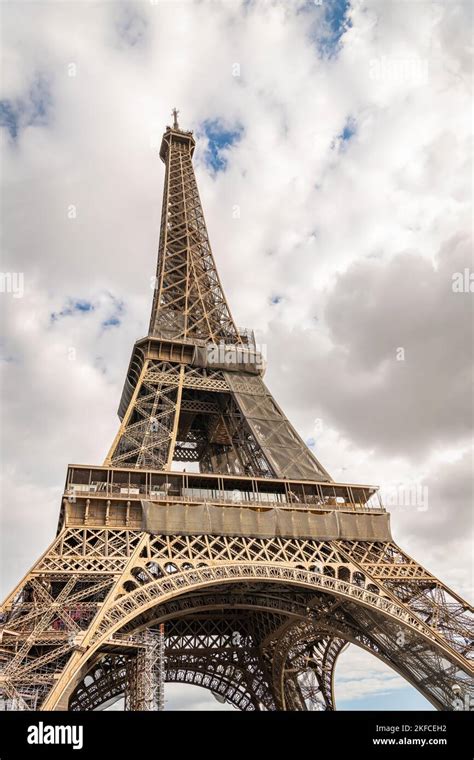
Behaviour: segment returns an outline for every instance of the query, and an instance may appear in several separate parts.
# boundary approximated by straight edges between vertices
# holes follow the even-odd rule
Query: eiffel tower
[[[55,539],[1,607],[0,708],[18,710],[96,710],[124,697],[127,710],[160,709],[164,681],[199,685],[241,710],[335,710],[334,673],[339,654],[350,643],[372,653],[415,687],[438,709],[452,710],[472,699],[472,607],[398,547],[391,535],[389,518],[373,486],[335,482],[298,435],[264,384],[264,363],[252,332],[236,328],[222,289],[208,237],[192,163],[195,141],[192,133],[179,128],[176,111],[163,136],[159,155],[166,166],[156,280],[148,335],[134,344],[119,408],[120,427],[102,466],[69,465]]]

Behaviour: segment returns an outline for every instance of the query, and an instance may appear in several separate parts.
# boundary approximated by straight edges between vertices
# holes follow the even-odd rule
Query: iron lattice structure
[[[166,129],[159,153],[166,167],[156,284],[148,336],[135,343],[119,409],[120,427],[103,466],[69,465],[55,540],[1,606],[0,687],[4,709],[87,710],[103,708],[124,695],[126,709],[163,709],[163,681],[198,684],[241,710],[335,710],[334,671],[338,656],[348,642],[367,650],[398,672],[438,708],[449,710],[472,693],[472,607],[393,543],[388,516],[372,486],[335,483],[298,435],[263,383],[264,366],[252,333],[236,328],[222,289],[209,241],[192,164],[195,143],[192,133],[179,129],[175,112],[174,126]],[[194,470],[176,472],[176,461]]]

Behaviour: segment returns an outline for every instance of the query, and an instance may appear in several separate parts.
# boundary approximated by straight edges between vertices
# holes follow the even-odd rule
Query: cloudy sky
[[[470,3],[393,0],[330,0],[186,2],[83,2],[1,2],[3,59],[0,99],[2,160],[1,369],[3,491],[1,533],[3,596],[31,565],[53,538],[67,462],[101,463],[117,429],[116,411],[133,341],[147,333],[157,246],[164,168],[156,153],[173,105],[179,107],[181,127],[196,132],[195,166],[217,265],[237,324],[254,328],[268,355],[267,385],[334,479],[380,484],[391,501],[393,534],[402,547],[455,589],[470,598],[472,581],[472,294],[468,291],[471,256]],[[337,670],[338,706],[348,709],[428,706],[418,694],[373,658],[349,647]],[[172,687],[167,706],[221,708],[205,691]]]

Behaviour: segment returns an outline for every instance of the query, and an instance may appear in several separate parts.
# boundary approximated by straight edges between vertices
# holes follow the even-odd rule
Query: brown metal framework
[[[335,710],[334,673],[338,655],[349,642],[361,647],[391,666],[439,709],[454,709],[455,701],[472,693],[472,607],[394,544],[388,518],[374,486],[335,483],[294,429],[263,383],[264,366],[252,333],[236,328],[222,289],[209,242],[192,163],[195,142],[191,132],[179,130],[176,112],[173,126],[166,129],[159,154],[166,166],[156,284],[148,336],[135,344],[119,407],[120,427],[103,466],[69,465],[55,540],[3,603],[0,622],[0,698],[7,709],[86,710],[104,708],[123,695],[126,709],[162,709],[164,680],[200,685],[241,710]],[[181,462],[192,472],[172,469]]]

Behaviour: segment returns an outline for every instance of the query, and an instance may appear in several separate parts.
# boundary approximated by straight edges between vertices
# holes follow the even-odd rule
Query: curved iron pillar
[[[290,627],[277,643],[273,653],[273,680],[277,709],[282,710],[335,710],[334,681],[335,667],[338,656],[347,644],[343,639],[331,637],[328,633],[304,624],[297,624]]]

